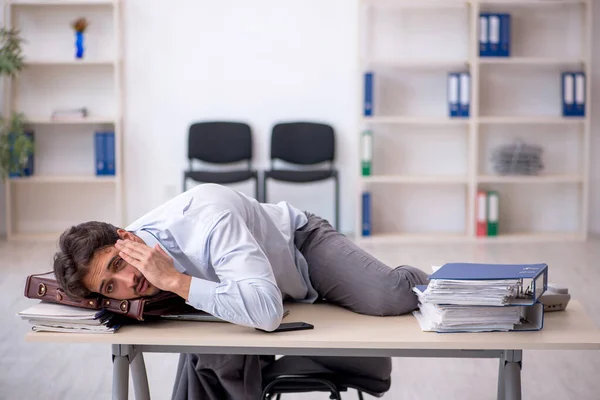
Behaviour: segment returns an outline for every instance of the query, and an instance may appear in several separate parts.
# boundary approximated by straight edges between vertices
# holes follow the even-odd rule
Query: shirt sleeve
[[[282,295],[276,283],[270,262],[249,230],[241,216],[228,210],[219,217],[208,234],[206,246],[208,247],[210,260],[220,282],[214,282],[192,276],[187,303],[195,308],[209,313],[223,320],[237,324],[272,331],[279,326],[283,317]]]

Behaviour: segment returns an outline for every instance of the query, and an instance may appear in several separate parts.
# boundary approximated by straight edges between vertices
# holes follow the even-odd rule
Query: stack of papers
[[[531,264],[490,264],[468,263],[448,263],[438,268],[434,267],[427,286],[418,286],[413,289],[419,299],[419,309],[413,312],[423,331],[444,332],[471,332],[540,330],[543,326],[543,306],[538,300],[547,288],[548,267],[545,263]]]
[[[431,281],[424,291],[415,290],[419,296],[419,300],[424,303],[441,304],[502,306],[509,304],[510,300],[516,296],[520,287],[520,283],[518,279],[507,280],[456,280],[436,279]]]
[[[114,333],[118,328],[118,326],[108,327],[106,321],[100,320],[97,316],[100,312],[94,310],[59,304],[44,302],[39,303],[18,313],[21,318],[29,322],[32,326],[32,330],[38,332],[46,331],[51,332],[90,333]]]
[[[426,286],[418,286],[413,289],[419,298],[419,310],[413,312],[423,331],[446,332],[474,332],[497,331],[508,331],[513,330],[514,326],[521,323],[523,307],[517,306],[509,306],[505,307],[485,305],[460,305],[456,303],[469,304],[460,297],[449,300],[444,304],[435,304],[427,300],[426,294],[428,290]],[[455,304],[447,304],[454,301]]]

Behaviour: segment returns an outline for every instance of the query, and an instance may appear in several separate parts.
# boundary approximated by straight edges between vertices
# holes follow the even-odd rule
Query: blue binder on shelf
[[[504,13],[498,14],[500,21],[500,37],[499,56],[505,57],[509,57],[511,52],[511,18],[510,14]]]
[[[373,72],[367,72],[364,76],[364,116],[373,116]]]
[[[372,225],[371,218],[371,194],[368,192],[363,192],[362,197],[362,236],[371,236]]]
[[[574,74],[575,85],[574,108],[574,116],[585,117],[586,90],[586,77],[584,72],[578,72]]]
[[[449,114],[450,117],[458,117],[461,115],[460,110],[460,103],[459,105],[460,97],[460,73],[451,72],[453,73],[448,73],[448,91],[447,96],[448,100]]]
[[[470,112],[471,82],[471,77],[469,72],[462,72],[459,76],[459,116],[464,117],[469,117]]]
[[[546,263],[530,264],[490,264],[468,263],[447,263],[429,276],[430,280],[438,279],[449,280],[508,280],[516,279],[520,281],[520,286],[518,295],[509,301],[509,305],[534,305],[547,289],[548,275],[548,267]]]
[[[105,133],[105,143],[104,143],[106,162],[106,175],[114,176],[116,173],[116,169],[115,146],[115,133],[111,131]]]
[[[562,79],[561,84],[562,108],[562,112],[563,116],[576,116],[575,103],[575,74],[571,72],[563,72],[561,75]]]
[[[96,175],[100,176],[107,175],[106,162],[105,145],[104,147],[105,140],[105,136],[104,132],[95,132],[94,142],[95,160],[95,165]]]
[[[489,47],[488,56],[496,57],[500,56],[500,39],[501,35],[500,28],[501,21],[500,14],[488,14],[488,43]]]
[[[484,57],[489,56],[489,15],[486,13],[480,13],[479,22],[479,47],[480,45],[479,53],[480,57]]]

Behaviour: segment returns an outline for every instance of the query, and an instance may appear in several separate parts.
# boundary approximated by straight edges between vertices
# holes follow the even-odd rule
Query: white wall
[[[352,229],[353,211],[353,185],[351,175],[356,167],[356,116],[358,111],[356,76],[356,2],[346,0],[302,0],[281,2],[277,0],[201,2],[192,0],[164,1],[130,0],[125,3],[126,70],[125,173],[128,217],[132,219],[165,200],[175,187],[180,188],[181,175],[185,165],[187,129],[190,122],[197,120],[230,119],[245,121],[253,127],[256,165],[260,168],[267,167],[270,129],[275,122],[286,120],[314,120],[331,124],[336,129],[338,163],[342,171],[341,176],[343,230]],[[323,193],[316,196],[314,191],[281,184],[270,185],[270,202],[286,198],[299,207],[333,217],[333,184],[324,182],[313,187]]]
[[[206,119],[235,119],[249,122],[254,130],[256,167],[267,167],[270,127],[278,121],[304,119],[322,121],[334,125],[338,138],[338,164],[341,170],[342,208],[342,231],[350,231],[354,228],[355,184],[353,179],[356,166],[358,97],[356,32],[357,28],[356,0],[303,0],[289,1],[263,0],[251,2],[233,0],[216,2],[187,0],[130,0],[124,2],[125,36],[125,197],[128,222],[179,192],[181,185],[181,172],[185,167],[186,130],[190,121]],[[270,186],[270,201],[288,199],[299,207],[333,218],[331,183],[320,183],[307,190],[280,184]],[[591,211],[590,230],[600,234],[600,161],[593,154],[600,154],[600,120],[593,118]],[[3,187],[0,183],[0,235],[5,231]],[[600,65],[600,36],[594,46],[594,66]],[[595,7],[594,20],[596,38],[600,28],[600,7]],[[599,69],[594,67],[594,94],[600,91]],[[251,185],[238,185],[239,190],[250,192]],[[600,104],[595,103],[591,115],[597,114]],[[322,191],[315,197],[314,190]]]

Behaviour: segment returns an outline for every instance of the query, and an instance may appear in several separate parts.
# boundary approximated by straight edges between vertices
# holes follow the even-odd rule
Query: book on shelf
[[[479,53],[480,57],[509,57],[511,54],[511,15],[507,13],[497,13],[481,12],[479,19]]]
[[[539,330],[543,328],[544,307],[540,300],[547,288],[548,276],[548,265],[543,263],[533,264],[490,264],[468,263],[447,263],[431,274],[429,283],[425,286],[418,286],[413,289],[419,300],[419,309],[413,312],[422,330],[442,333],[459,332],[474,332]]]
[[[362,176],[370,176],[372,172],[372,163],[373,141],[373,132],[368,129],[362,131],[361,138],[361,172]]]
[[[362,236],[371,236],[372,229],[371,212],[371,193],[367,191],[362,193]]]
[[[580,71],[566,71],[561,74],[562,115],[569,117],[585,117],[586,90],[586,76],[584,72]]]
[[[101,176],[114,176],[116,172],[115,143],[115,135],[114,131],[95,132],[95,155],[96,175]]]
[[[471,93],[470,89],[471,85],[471,77],[469,72],[450,72],[448,75],[448,82],[447,93],[449,112],[449,117],[469,117],[470,111],[470,105]]]
[[[374,76],[373,72],[366,72],[364,75],[364,116],[373,116],[374,112],[373,98],[374,84]]]
[[[476,234],[478,237],[491,236],[498,236],[499,205],[499,192],[492,190],[478,190],[476,197]]]
[[[65,109],[58,109],[53,111],[51,115],[51,121],[66,121],[83,119],[89,116],[88,108],[82,107],[81,108]]]

